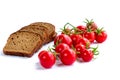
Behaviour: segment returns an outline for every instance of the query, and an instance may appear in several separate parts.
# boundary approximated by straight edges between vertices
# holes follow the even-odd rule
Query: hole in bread
[[[16,37],[19,38],[19,36]]]
[[[15,38],[12,37],[11,39],[13,40]]]
[[[16,44],[13,40],[13,44],[16,45]]]

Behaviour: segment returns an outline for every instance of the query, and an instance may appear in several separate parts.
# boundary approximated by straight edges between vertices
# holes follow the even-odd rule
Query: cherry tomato
[[[38,57],[41,65],[45,68],[51,68],[55,63],[55,59],[56,59],[54,55],[50,52],[44,50],[42,51],[38,54]]]
[[[70,37],[68,35],[64,34],[61,34],[57,36],[54,40],[54,45],[58,45],[60,43],[64,43],[68,45],[70,46],[68,47],[72,47],[72,41]]]
[[[84,37],[88,39],[91,43],[93,43],[95,39],[95,34],[92,30],[92,32],[86,32],[84,33]]]
[[[87,49],[83,51],[83,53],[82,51],[80,55],[82,59],[84,62],[88,62],[92,60],[94,53],[90,50]]]
[[[81,30],[85,30],[86,26],[80,25],[76,27]]]
[[[78,28],[78,30],[86,31],[84,30],[86,30],[86,26],[80,25],[76,27]]]
[[[58,44],[55,48],[55,50],[57,53],[61,53],[64,49],[70,48],[67,44],[63,43]]]
[[[82,38],[82,36],[77,34],[71,34],[70,37],[72,40],[74,47],[76,45],[78,40]]]
[[[92,20],[94,19],[89,20],[87,18],[85,22],[87,27],[88,28],[92,30],[92,31],[96,31],[97,27],[98,28],[97,24]]]
[[[60,53],[60,58],[61,62],[65,65],[71,65],[75,62],[76,58],[75,50],[74,52],[73,50],[69,48],[64,50]]]
[[[99,32],[101,33],[96,34],[96,40],[99,44],[100,43],[104,42],[107,38],[107,33],[104,31]]]
[[[81,58],[81,55],[80,54],[87,48],[82,44],[77,44],[75,47],[78,59],[79,58]]]
[[[80,44],[84,45],[86,48],[89,48],[91,43],[90,42],[89,40],[84,37],[83,37],[76,42],[77,44],[75,45]]]

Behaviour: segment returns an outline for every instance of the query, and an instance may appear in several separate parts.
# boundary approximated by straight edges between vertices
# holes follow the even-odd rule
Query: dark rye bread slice
[[[48,38],[47,42],[48,42],[52,41],[55,36],[56,36],[55,27],[53,24],[45,22],[35,22],[29,25],[36,26],[47,28],[48,32]]]
[[[24,31],[18,31],[10,35],[4,48],[3,47],[3,52],[8,55],[13,55],[26,57],[30,57],[42,46],[42,42],[40,36],[38,34],[30,32]]]
[[[45,44],[48,38],[47,31],[47,29],[43,27],[35,26],[28,25],[30,26],[26,26],[20,29],[19,31],[26,31],[35,33],[39,34],[43,44]]]

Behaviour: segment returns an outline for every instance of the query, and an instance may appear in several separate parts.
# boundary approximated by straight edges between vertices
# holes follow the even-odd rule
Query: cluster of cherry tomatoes
[[[54,48],[50,49],[49,51],[45,50],[41,51],[38,56],[40,63],[44,68],[50,68],[55,64],[56,60],[56,59],[61,61],[64,65],[72,65],[76,60],[77,59],[78,59],[83,62],[87,62],[91,61],[94,57],[94,55],[98,55],[99,53],[98,49],[97,51],[98,46],[94,48],[90,46],[92,45],[90,44],[94,44],[94,42],[101,43],[102,43],[106,40],[107,36],[107,33],[102,29],[104,28],[99,29],[95,22],[91,19],[91,20],[86,19],[86,22],[85,20],[86,25],[85,26],[81,25],[80,25],[76,27],[69,23],[66,23],[62,30],[62,31],[54,40]]]

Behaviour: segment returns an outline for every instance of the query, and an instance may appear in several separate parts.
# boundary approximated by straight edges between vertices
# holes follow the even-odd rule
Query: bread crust
[[[34,49],[31,53],[27,54],[29,53],[18,52],[10,51],[6,51],[3,49],[4,54],[9,55],[17,56],[26,57],[32,57],[34,53],[38,51],[38,49],[39,49],[43,46],[39,45],[35,48]],[[39,43],[38,42],[38,44],[39,44]]]

